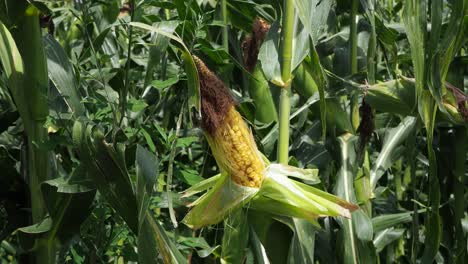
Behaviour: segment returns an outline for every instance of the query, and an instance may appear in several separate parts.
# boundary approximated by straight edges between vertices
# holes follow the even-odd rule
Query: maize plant
[[[67,264],[105,263],[230,264],[313,264],[468,263],[468,181],[468,2],[464,0],[196,0],[117,0],[95,1],[0,0],[0,263]]]
[[[235,108],[235,100],[221,80],[214,75],[198,57],[194,58],[199,73],[201,97],[202,122],[206,137],[217,163],[221,170],[221,174],[216,181],[208,180],[213,186],[207,185],[203,182],[199,184],[212,188],[189,206],[194,206],[183,221],[191,227],[198,228],[208,225],[216,224],[241,206],[248,204],[249,208],[260,210],[279,215],[303,218],[317,224],[317,218],[327,216],[343,216],[349,218],[357,206],[325,192],[289,178],[294,177],[304,178],[314,183],[320,182],[317,170],[307,170],[279,164],[271,164],[258,150],[252,135],[243,119]],[[189,188],[186,193],[192,193]]]

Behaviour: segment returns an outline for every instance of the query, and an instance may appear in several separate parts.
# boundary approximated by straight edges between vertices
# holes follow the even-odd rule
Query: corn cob
[[[312,76],[307,70],[303,61],[297,68],[294,72],[293,87],[300,95],[306,97],[304,98],[308,98],[315,94],[318,90],[318,86]]]
[[[349,218],[350,212],[358,209],[359,207],[335,196],[300,182],[288,178],[287,176],[306,177],[316,183],[320,182],[317,169],[302,169],[280,164],[270,163],[267,159],[263,159],[246,124],[235,108],[236,102],[223,82],[212,73],[199,58],[193,57],[199,74],[201,102],[202,124],[208,142],[222,173],[193,186],[182,196],[186,197],[207,189],[206,193],[189,205],[192,208],[183,221],[188,226],[195,229],[218,223],[248,203],[250,208],[273,214],[306,219],[312,223],[319,225],[316,219],[325,216],[341,216]]]
[[[242,44],[244,66],[252,75],[249,79],[249,93],[251,98],[252,98],[256,108],[256,113],[255,115],[256,119],[264,123],[269,123],[277,120],[277,113],[274,101],[270,89],[269,85],[262,71],[260,63],[257,63],[259,51],[262,44],[270,27],[268,23],[260,18],[256,18],[253,23],[252,34],[246,37]]]
[[[209,143],[219,167],[230,175],[232,180],[239,185],[259,188],[262,182],[265,166],[256,145],[252,135],[245,122],[235,108],[236,102],[230,93],[228,89],[218,77],[210,71],[199,58],[193,57],[200,75],[200,86],[202,106],[202,125]]]

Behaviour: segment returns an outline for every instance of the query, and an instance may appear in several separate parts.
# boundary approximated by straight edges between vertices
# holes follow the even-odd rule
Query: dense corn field
[[[76,263],[190,263],[279,264],[468,263],[468,164],[468,0],[119,0],[0,0],[0,263]]]

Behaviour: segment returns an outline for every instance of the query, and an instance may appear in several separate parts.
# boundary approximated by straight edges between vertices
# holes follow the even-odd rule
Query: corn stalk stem
[[[223,22],[222,39],[222,43],[223,47],[226,52],[229,52],[229,47],[228,28],[227,9],[227,0],[222,0],[221,3],[221,14]]]
[[[454,147],[455,151],[454,187],[454,192],[455,206],[454,210],[455,222],[455,249],[453,263],[462,264],[467,257],[466,246],[466,240],[463,229],[462,222],[465,212],[465,185],[464,183],[466,166],[465,161],[468,148],[468,135],[466,127],[458,127],[455,132],[455,141],[456,143]]]
[[[121,125],[125,117],[126,110],[127,104],[127,98],[130,85],[130,76],[131,55],[133,36],[133,27],[129,26],[128,27],[128,40],[127,57],[125,75],[125,80],[123,89],[120,95],[120,99],[121,115],[119,123],[119,125]],[[131,0],[130,3],[131,3],[130,8],[130,22],[134,21],[135,10],[136,6],[135,4],[135,0]]]
[[[350,63],[350,73],[355,75],[358,71],[357,48],[357,21],[358,14],[359,0],[352,0],[351,12],[350,17],[350,26],[349,45],[350,55],[349,59]],[[358,97],[354,95],[350,97],[351,103],[351,122],[355,130],[359,127],[359,116]]]
[[[359,0],[352,0],[352,3],[350,19],[350,34],[349,38],[350,52],[350,66],[351,74],[354,74],[358,72],[357,53],[357,18],[358,14]]]
[[[294,0],[284,0],[284,10],[282,26],[282,32],[283,34],[281,43],[282,51],[282,79],[286,86],[281,89],[280,99],[279,116],[279,131],[278,154],[278,162],[284,164],[288,164],[289,138],[289,127],[290,105],[290,99],[289,94],[291,83],[291,74],[292,52],[293,46],[292,42],[293,38],[294,20]]]
[[[26,130],[27,138],[27,159],[23,161],[27,169],[26,173],[29,181],[32,217],[33,223],[40,223],[47,213],[47,209],[41,193],[40,185],[49,178],[49,153],[43,146],[48,139],[47,129],[43,126],[49,113],[48,104],[48,91],[49,87],[47,65],[46,58],[42,41],[42,34],[39,23],[39,10],[31,4],[27,4],[25,1],[19,4],[24,6],[23,17],[14,37],[18,45],[23,61],[24,67],[24,86],[18,89],[24,89],[24,94],[28,94],[27,107],[31,114],[31,118],[24,118],[23,121],[28,129]],[[55,245],[54,241],[47,247],[47,238],[43,238],[36,239],[37,248],[35,252],[35,259],[36,263],[55,263]]]
[[[368,12],[368,18],[372,27],[371,28],[371,35],[369,39],[368,53],[367,58],[368,78],[369,84],[375,84],[376,60],[377,39],[376,35],[375,18],[374,10],[375,6],[375,0],[371,0],[367,3],[371,8],[370,12]]]

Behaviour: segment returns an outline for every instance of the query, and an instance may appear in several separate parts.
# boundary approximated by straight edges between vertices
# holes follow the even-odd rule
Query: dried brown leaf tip
[[[214,135],[216,130],[222,123],[231,107],[237,104],[229,90],[219,78],[211,71],[208,68],[202,60],[195,56],[193,56],[199,75],[202,115],[202,123],[203,129],[207,131],[209,134]]]
[[[256,18],[253,23],[252,32],[249,36],[246,37],[242,44],[243,56],[245,66],[248,71],[252,72],[255,67],[256,63],[257,63],[259,50],[263,42],[266,37],[267,33],[270,28],[270,26],[266,21],[261,18]]]
[[[466,105],[468,101],[463,101],[465,102],[459,102],[458,104],[458,108],[465,122],[468,122],[468,109]]]
[[[128,15],[132,12],[133,8],[133,4],[131,2],[127,2],[125,3],[124,3],[122,7],[120,9],[119,18],[121,18]]]
[[[468,96],[462,91],[458,88],[449,83],[446,83],[446,87],[452,92],[456,100],[458,109],[464,121],[468,122],[468,109],[466,105],[467,105],[468,101]]]
[[[50,35],[54,35],[55,30],[55,26],[51,15],[49,14],[43,14],[41,13],[39,17],[39,21],[41,29],[42,28],[47,28]]]

